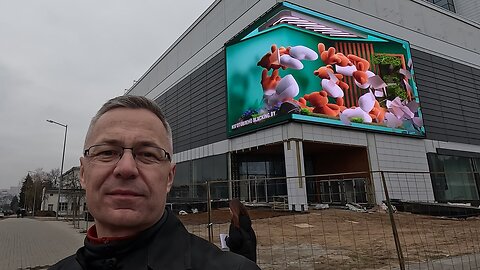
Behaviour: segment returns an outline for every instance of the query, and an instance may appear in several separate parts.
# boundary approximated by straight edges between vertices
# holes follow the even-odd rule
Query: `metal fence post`
[[[208,229],[208,234],[209,242],[213,242],[213,225],[211,219],[211,209],[212,211],[211,204],[211,198],[210,185],[209,181],[206,181],[207,195],[207,203],[208,221],[207,227]]]
[[[88,228],[89,218],[88,210],[86,213],[84,210],[84,216],[86,217],[85,220],[85,232],[88,232]]]
[[[389,196],[385,179],[384,173],[385,172],[381,171],[381,175],[382,183],[384,187],[385,198],[387,203],[388,210],[393,234],[399,262],[401,270],[405,270],[405,261],[404,259],[400,241],[396,226],[395,221],[393,214],[393,211]]]

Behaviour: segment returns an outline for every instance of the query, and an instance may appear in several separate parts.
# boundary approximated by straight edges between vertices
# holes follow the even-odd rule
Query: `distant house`
[[[0,189],[0,205],[9,205],[11,202],[14,196],[18,196],[19,194],[20,187],[10,187],[10,189]]]
[[[87,210],[85,200],[85,191],[81,187],[79,181],[79,167],[73,167],[62,175],[62,186],[60,190],[58,188],[44,189],[42,193],[42,202],[41,211],[59,211],[58,216],[67,216],[82,215]],[[59,196],[59,190],[60,192],[60,199]]]

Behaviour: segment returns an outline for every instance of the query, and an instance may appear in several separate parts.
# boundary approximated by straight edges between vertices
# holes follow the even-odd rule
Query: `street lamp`
[[[64,138],[63,149],[61,166],[60,183],[59,181],[58,190],[57,208],[56,215],[56,220],[58,220],[58,215],[60,208],[60,199],[61,187],[63,183],[63,173],[64,161],[65,153],[66,141],[67,135],[68,125],[63,124],[49,119],[50,120],[46,120],[47,122],[59,125],[65,128],[65,133]]]

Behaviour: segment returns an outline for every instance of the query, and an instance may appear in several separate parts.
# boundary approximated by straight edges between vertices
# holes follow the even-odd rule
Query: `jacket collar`
[[[147,259],[150,257],[144,252],[158,245],[158,240],[157,235],[163,232],[165,223],[167,223],[168,216],[174,216],[165,211],[161,219],[151,227],[143,231],[132,237],[128,237],[112,238],[113,241],[109,241],[107,238],[103,239],[96,238],[96,232],[94,227],[89,230],[90,237],[87,236],[84,241],[84,246],[77,251],[76,256],[77,261],[86,269],[102,269],[106,263],[107,264],[117,265],[121,260],[120,264],[124,265],[132,262],[132,260],[121,261],[123,256],[131,256],[136,253],[143,258],[134,262],[143,265],[142,269],[146,268]]]
[[[149,245],[148,252],[148,263],[149,269],[155,270],[166,269],[192,269],[191,256],[191,236],[178,218],[168,209],[165,210],[165,215],[167,215],[166,220],[161,229],[157,233],[153,242]],[[180,255],[183,255],[183,259],[180,259]]]

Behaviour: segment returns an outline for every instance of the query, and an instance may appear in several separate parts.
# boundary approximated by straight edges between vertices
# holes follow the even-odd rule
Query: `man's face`
[[[138,164],[133,157],[131,150],[124,150],[123,155],[117,164],[109,165],[96,163],[89,157],[81,157],[80,179],[82,186],[86,191],[88,209],[95,218],[98,237],[115,236],[125,236],[132,235],[147,228],[160,219],[163,213],[167,195],[172,185],[175,172],[175,165],[167,160],[156,164]],[[86,147],[107,143],[129,148],[146,145],[155,146],[165,149],[168,153],[172,154],[172,147],[165,128],[160,119],[150,111],[143,109],[136,109],[118,108],[107,112],[98,119],[86,141]]]

